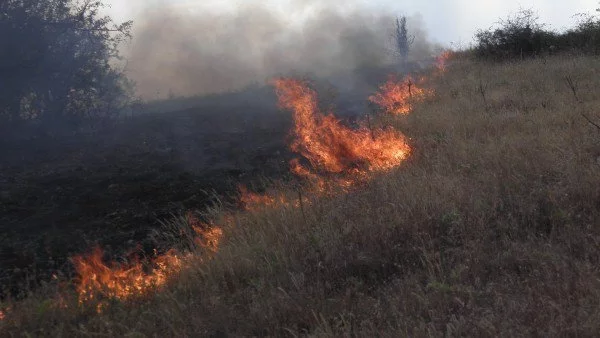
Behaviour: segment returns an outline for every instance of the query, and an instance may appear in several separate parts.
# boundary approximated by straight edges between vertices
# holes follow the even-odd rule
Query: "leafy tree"
[[[131,21],[119,25],[114,23],[111,18],[100,14],[104,4],[99,0],[1,0],[0,5],[0,124],[28,120],[34,120],[50,124],[81,121],[85,119],[115,116],[128,97],[129,82],[114,65],[114,60],[119,58],[118,45],[125,39],[130,38]]]

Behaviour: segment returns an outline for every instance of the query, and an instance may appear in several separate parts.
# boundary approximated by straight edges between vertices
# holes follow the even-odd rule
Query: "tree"
[[[410,48],[414,41],[415,36],[409,36],[407,28],[407,21],[406,16],[401,16],[400,18],[396,18],[396,25],[394,34],[394,38],[397,51],[402,61],[406,62]]]
[[[2,124],[26,120],[35,120],[50,124],[80,121],[84,119],[113,116],[127,98],[129,85],[123,73],[115,68],[113,61],[119,57],[118,46],[123,40],[130,37],[131,21],[117,25],[109,17],[99,15],[104,4],[99,0],[1,0],[0,5],[0,120]]]

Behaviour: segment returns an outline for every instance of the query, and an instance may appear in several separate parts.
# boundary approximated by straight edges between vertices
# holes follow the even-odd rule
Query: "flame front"
[[[164,285],[168,281],[169,277],[181,270],[185,261],[192,254],[182,255],[172,249],[163,254],[155,253],[153,258],[144,262],[134,259],[130,264],[104,263],[103,258],[103,251],[97,246],[90,254],[86,255],[75,256],[72,260],[79,277],[77,287],[80,303],[91,300],[100,295],[104,298],[123,300],[135,296],[143,295]],[[205,248],[212,252],[216,252],[218,245],[223,233],[221,228],[204,224],[191,220],[190,224],[196,235],[194,241],[197,245]]]
[[[76,271],[80,277],[77,289],[81,302],[91,300],[99,293],[108,298],[124,299],[136,295],[145,294],[150,290],[163,285],[166,283],[168,275],[180,270],[182,264],[182,260],[174,251],[170,251],[162,255],[156,257],[149,265],[150,272],[146,272],[142,263],[137,261],[127,266],[122,266],[115,263],[107,264],[102,261],[103,251],[97,247],[88,255],[74,257],[73,261]]]
[[[263,194],[259,194],[249,191],[247,187],[243,185],[238,185],[239,196],[239,200],[242,206],[246,210],[251,211],[259,209],[261,207],[267,207],[279,205],[286,205],[288,202],[283,194],[275,195]]]
[[[328,192],[331,185],[346,189],[370,177],[373,172],[389,170],[401,164],[410,155],[410,148],[403,134],[393,129],[373,129],[369,123],[361,122],[355,129],[344,126],[333,114],[324,115],[319,109],[316,92],[303,81],[292,79],[280,78],[273,81],[280,108],[292,111],[294,120],[293,139],[290,149],[300,154],[306,160],[295,159],[290,162],[290,171],[310,182],[306,194],[316,196]],[[80,302],[92,300],[97,294],[109,298],[124,299],[144,294],[165,284],[170,276],[182,269],[186,260],[191,254],[183,255],[171,250],[144,263],[137,260],[125,266],[113,263],[107,264],[102,261],[103,251],[97,247],[90,255],[73,257],[73,262],[80,278],[77,287]],[[421,88],[426,78],[422,78],[417,82],[409,75],[400,81],[391,76],[369,100],[391,114],[409,114],[414,102],[424,99],[432,91]],[[290,205],[298,207],[311,202],[299,189],[297,199],[288,200],[284,194],[273,196],[255,194],[240,186],[240,201],[246,210],[252,211],[260,207]],[[194,243],[210,252],[216,252],[223,234],[222,228],[201,222],[188,213],[188,223],[195,233]],[[446,63],[451,56],[451,52],[446,52],[436,59],[437,75],[446,71]],[[105,303],[100,302],[97,307],[100,312]],[[5,312],[0,311],[0,321],[5,317]]]
[[[369,172],[389,169],[399,165],[410,154],[410,149],[403,135],[392,129],[380,129],[374,130],[361,123],[357,130],[344,126],[333,114],[325,115],[321,114],[318,107],[316,93],[303,81],[281,78],[273,81],[279,101],[280,107],[293,112],[295,126],[293,131],[294,139],[291,145],[291,150],[299,153],[310,163],[312,170],[307,167],[297,160],[291,163],[293,172],[301,177],[316,178],[318,174],[337,174],[345,176],[363,176]]]

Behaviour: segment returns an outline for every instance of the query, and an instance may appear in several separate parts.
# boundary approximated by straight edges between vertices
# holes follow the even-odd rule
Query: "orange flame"
[[[201,221],[190,212],[188,212],[186,216],[188,222],[194,231],[196,235],[194,239],[194,243],[199,247],[207,249],[211,252],[216,253],[218,249],[221,239],[223,236],[223,231],[221,227],[216,226],[207,224]]]
[[[333,114],[323,115],[318,108],[317,95],[304,81],[282,78],[273,81],[280,107],[292,111],[295,123],[291,150],[301,154],[310,166],[303,164],[298,158],[290,162],[292,172],[312,183],[309,187],[310,194],[323,194],[331,184],[347,189],[368,177],[371,172],[389,170],[401,164],[410,155],[410,148],[402,134],[392,129],[372,129],[370,124],[360,123],[357,129],[346,127]],[[103,263],[103,251],[96,247],[90,255],[73,257],[73,263],[80,278],[77,287],[80,302],[91,300],[98,294],[109,298],[124,299],[144,294],[164,285],[172,274],[181,270],[188,255],[180,255],[174,249],[160,255],[155,252],[155,257],[148,262],[135,261],[130,264]],[[412,108],[411,103],[425,97],[430,91],[419,87],[424,78],[417,83],[409,76],[398,82],[392,77],[380,87],[380,92],[368,98],[390,113],[397,114],[408,114]],[[195,233],[194,243],[213,253],[217,251],[224,232],[220,227],[209,225],[188,214],[187,219]],[[284,195],[273,196],[255,194],[240,186],[240,201],[247,210],[255,210],[258,206],[301,205],[306,200],[300,191],[297,201],[288,202]],[[446,70],[445,62],[451,56],[449,52],[439,56],[437,70]],[[101,311],[105,303],[99,303],[97,310]],[[6,314],[0,310],[0,321]]]
[[[239,185],[238,189],[240,196],[240,202],[245,210],[251,211],[255,211],[261,207],[266,207],[280,205],[285,205],[288,203],[285,197],[281,194],[274,196],[267,194],[260,194],[254,193],[248,190],[248,188],[243,185]]]
[[[453,55],[453,52],[449,50],[446,50],[436,58],[435,66],[439,74],[444,74],[447,70],[447,64],[450,59]]]
[[[154,257],[148,261],[143,262],[136,258],[130,264],[104,263],[102,249],[96,247],[90,254],[76,256],[72,258],[76,271],[79,276],[77,287],[80,303],[92,300],[99,294],[104,298],[110,298],[122,300],[135,296],[143,295],[164,285],[171,275],[180,271],[189,255],[181,255],[174,250],[170,250],[163,254],[159,254],[155,251]],[[223,233],[221,228],[199,223],[190,223],[197,236],[193,239],[196,244],[207,249],[212,252],[216,252]],[[97,310],[101,310],[102,304]]]
[[[124,299],[137,295],[141,295],[166,283],[168,275],[180,269],[182,265],[182,259],[174,251],[170,251],[162,255],[157,255],[154,260],[150,263],[150,272],[146,272],[144,264],[138,260],[129,265],[121,265],[114,263],[107,264],[102,261],[103,251],[97,246],[91,254],[83,256],[77,256],[72,259],[77,272],[80,277],[77,288],[80,298],[80,302],[94,299],[95,295],[99,293],[108,298]]]
[[[398,81],[395,76],[390,76],[387,82],[379,87],[379,92],[369,97],[369,101],[370,101],[378,105],[386,112],[391,114],[404,115],[409,114],[412,109],[412,104],[425,98],[430,92],[426,89],[421,88],[421,83],[425,81],[422,78],[417,84],[411,76],[406,76],[402,81]]]
[[[292,110],[294,118],[293,141],[290,147],[292,151],[299,153],[308,161],[309,166],[304,164],[298,159],[290,160],[290,169],[294,174],[307,180],[310,184],[305,187],[309,195],[314,196],[321,195],[329,192],[331,187],[340,187],[346,189],[367,178],[370,172],[387,170],[399,165],[408,156],[410,149],[403,135],[392,129],[373,129],[362,121],[358,129],[352,129],[345,126],[333,114],[323,115],[319,110],[316,92],[309,87],[305,81],[281,78],[273,80],[280,108]],[[266,194],[262,195],[250,192],[245,186],[239,186],[240,201],[246,210],[253,211],[262,207],[291,205],[297,207],[304,203],[310,203],[310,199],[303,197],[301,193],[290,201],[283,195]]]
[[[361,123],[358,129],[353,129],[346,127],[333,115],[321,115],[317,103],[317,94],[303,81],[281,78],[273,81],[281,108],[291,110],[294,115],[294,139],[291,145],[291,150],[301,154],[311,165],[312,171],[296,160],[291,163],[292,171],[296,174],[303,177],[318,179],[320,174],[338,174],[355,177],[360,177],[369,172],[390,169],[400,164],[409,154],[410,148],[407,144],[403,135],[392,129],[380,129],[374,130]]]

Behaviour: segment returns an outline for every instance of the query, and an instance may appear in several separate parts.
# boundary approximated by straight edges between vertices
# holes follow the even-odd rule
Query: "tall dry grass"
[[[581,115],[600,122],[600,58],[577,56],[560,56],[547,59],[501,64],[480,63],[463,59],[455,60],[445,76],[431,80],[437,96],[417,105],[408,117],[385,117],[379,123],[392,123],[410,137],[414,150],[407,163],[393,172],[382,175],[351,193],[318,199],[300,208],[287,207],[237,214],[216,256],[208,262],[196,262],[163,290],[147,298],[109,305],[98,315],[93,306],[78,309],[75,300],[64,299],[67,309],[48,305],[48,292],[13,305],[12,313],[0,326],[6,336],[218,336],[274,335],[289,336],[443,336],[598,335],[600,325],[600,131]]]

